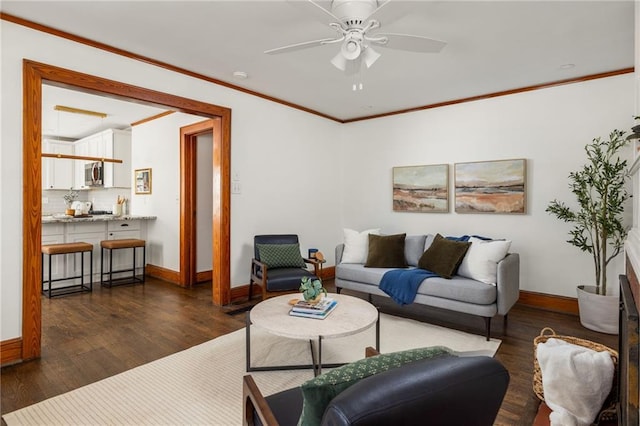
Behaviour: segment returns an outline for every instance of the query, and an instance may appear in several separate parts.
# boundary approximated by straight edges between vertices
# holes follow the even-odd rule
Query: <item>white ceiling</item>
[[[109,128],[124,129],[130,128],[130,124],[156,115],[166,111],[159,108],[85,93],[44,84],[42,95],[42,132],[44,136],[51,136],[61,138],[79,139]],[[107,114],[105,118],[84,114],[54,110],[57,105]]]
[[[325,15],[307,1],[236,1],[2,1],[0,7],[3,12],[164,62],[307,108],[343,120],[400,110],[626,68],[634,66],[634,1],[410,1],[392,0],[377,17],[382,23],[381,31],[419,35],[446,41],[448,45],[438,54],[424,54],[379,48],[382,58],[358,76],[347,77],[329,63],[340,45],[328,45],[277,55],[265,55],[264,50],[305,41],[333,37],[336,33],[326,25]],[[250,76],[245,80],[234,80],[233,71],[244,71]],[[353,82],[363,82],[364,90],[352,92]],[[330,8],[330,1],[319,1],[324,7]]]

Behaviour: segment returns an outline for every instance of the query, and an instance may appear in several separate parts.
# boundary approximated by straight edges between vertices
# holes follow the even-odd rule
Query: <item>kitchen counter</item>
[[[49,215],[47,216],[42,216],[42,224],[59,223],[95,222],[119,221],[138,220],[153,220],[157,218],[156,216],[132,215],[122,215],[118,216],[110,215],[87,215],[78,217],[62,215]]]

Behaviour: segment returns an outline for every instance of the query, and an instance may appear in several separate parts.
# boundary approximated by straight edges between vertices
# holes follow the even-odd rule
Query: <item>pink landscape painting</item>
[[[460,213],[506,213],[525,214],[525,194],[526,160],[522,159],[515,160],[504,160],[480,162],[460,163],[455,163],[455,212]]]
[[[448,164],[436,165],[393,167],[393,210],[405,212],[448,212],[449,208],[448,197]]]

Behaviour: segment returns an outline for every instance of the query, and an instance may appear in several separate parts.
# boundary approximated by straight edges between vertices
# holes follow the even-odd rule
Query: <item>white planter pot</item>
[[[587,328],[596,331],[609,334],[618,334],[619,302],[619,296],[603,295],[595,293],[596,286],[586,286],[582,285],[577,287],[577,291],[580,319],[581,324]]]

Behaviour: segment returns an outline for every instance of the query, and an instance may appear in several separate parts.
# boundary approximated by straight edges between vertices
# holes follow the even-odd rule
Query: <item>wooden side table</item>
[[[327,262],[326,261],[323,257],[322,259],[316,258],[308,258],[310,259],[305,259],[305,262],[312,264],[314,267],[314,273],[318,278],[322,279],[323,271],[323,264]]]

